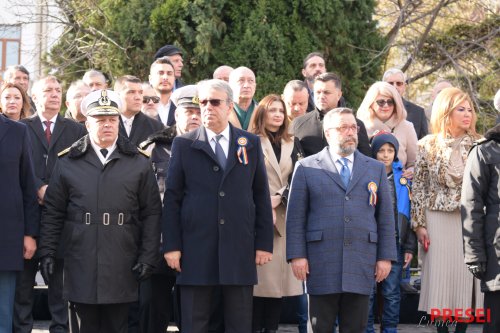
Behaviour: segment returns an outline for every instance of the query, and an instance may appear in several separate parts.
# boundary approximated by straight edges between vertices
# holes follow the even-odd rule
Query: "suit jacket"
[[[135,115],[133,122],[131,131],[129,137],[126,131],[121,116],[120,119],[119,130],[119,134],[126,138],[133,144],[137,146],[148,138],[152,134],[159,131],[164,128],[163,124],[161,122],[151,118],[141,112],[140,112]]]
[[[63,150],[69,147],[75,142],[86,134],[86,130],[83,125],[71,120],[58,115],[51,138],[50,145],[47,142],[41,121],[37,113],[34,117],[22,119],[21,121],[27,125],[29,129],[32,144],[33,160],[36,179],[36,188],[38,189],[42,186],[49,183],[51,175],[57,160],[57,154]]]
[[[31,146],[28,130],[25,125],[10,120],[0,114],[0,211],[2,211],[0,241],[0,271],[19,271],[23,269],[23,239],[24,235],[38,236],[40,219],[35,186],[35,179],[32,161]]]
[[[176,282],[181,285],[252,285],[257,283],[255,259],[255,250],[272,252],[273,244],[273,224],[268,183],[260,141],[257,136],[230,125],[230,140],[228,156],[225,169],[218,164],[215,154],[207,141],[206,130],[202,127],[174,139],[167,180],[162,221],[163,225],[163,252],[181,250],[181,271]],[[248,165],[239,162],[237,156],[237,141],[241,138],[247,138],[246,148],[248,159]]]
[[[327,146],[328,144],[324,135],[322,119],[320,120],[319,110],[315,109],[313,112],[309,112],[302,116],[295,119],[292,124],[292,131],[295,137],[298,138],[306,156],[309,156],[317,153]],[[360,126],[360,130],[358,134],[358,150],[366,156],[371,156],[371,149],[370,147],[366,129],[364,123],[360,120],[356,118],[357,125]]]
[[[407,100],[403,99],[403,103],[405,108],[407,112],[407,120],[413,123],[417,136],[419,140],[428,134],[428,125],[426,116],[423,108]]]
[[[240,122],[237,114],[234,108],[233,108],[229,116],[229,122],[235,127],[242,130],[242,126]],[[257,102],[253,100],[252,103],[255,104],[254,107],[249,123],[248,127],[245,131],[252,132],[253,132],[253,127],[255,119],[255,113],[257,106]]]
[[[368,295],[373,291],[375,263],[380,260],[397,260],[394,214],[385,168],[382,163],[355,152],[351,180],[346,189],[327,147],[317,154],[298,161],[293,178],[289,199],[287,215],[287,260],[298,258],[308,258],[310,274],[307,279],[308,294],[318,295],[347,292]],[[370,206],[368,185],[372,181],[378,186],[376,206]]]

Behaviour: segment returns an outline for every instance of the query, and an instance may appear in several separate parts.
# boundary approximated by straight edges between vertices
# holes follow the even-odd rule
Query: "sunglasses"
[[[225,101],[222,99],[207,99],[205,100],[200,100],[199,103],[202,106],[206,106],[209,102],[212,106],[216,107],[220,106],[221,102]]]
[[[394,101],[393,99],[389,99],[385,100],[384,99],[380,99],[375,101],[378,106],[381,107],[382,107],[387,104],[388,106],[392,106],[394,105]]]
[[[391,84],[391,85],[400,87],[404,85],[404,82],[400,81],[387,81],[387,83]]]
[[[159,103],[160,101],[160,97],[156,96],[143,96],[143,103],[146,104],[150,102],[151,101],[155,104]]]

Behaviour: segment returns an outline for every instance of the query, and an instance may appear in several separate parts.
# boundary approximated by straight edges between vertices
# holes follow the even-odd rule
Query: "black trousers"
[[[127,333],[128,327],[127,321],[129,308],[130,303],[106,304],[86,304],[74,302],[71,302],[76,312],[80,326],[79,331],[82,333]]]
[[[334,329],[337,316],[339,317],[339,329],[340,333],[364,333],[367,325],[369,302],[369,295],[363,295],[351,293],[337,293],[339,294],[316,295],[309,295],[309,314],[312,327],[314,333],[331,333]]]
[[[484,305],[485,311],[490,308],[491,318],[491,322],[483,324],[483,333],[496,333],[500,332],[500,291],[493,292],[484,292]]]
[[[283,298],[256,297],[253,297],[253,315],[252,332],[263,330],[261,329],[274,330],[278,330],[281,312],[282,302]]]
[[[225,333],[250,333],[252,326],[252,300],[253,286],[230,286],[225,285],[221,286],[180,286],[181,298],[181,307],[182,331],[188,333],[204,333],[208,332],[213,298],[218,287],[222,294],[224,322],[225,326]]]
[[[16,288],[14,308],[13,327],[13,333],[30,333],[33,328],[33,322],[34,288],[36,275],[38,270],[39,258],[34,258],[29,260],[24,260],[24,270],[18,273],[16,281]],[[62,299],[63,285],[63,273],[64,261],[61,259],[57,259],[48,289],[48,306],[52,319],[49,328],[50,333],[65,333],[69,332],[68,323],[68,302]]]

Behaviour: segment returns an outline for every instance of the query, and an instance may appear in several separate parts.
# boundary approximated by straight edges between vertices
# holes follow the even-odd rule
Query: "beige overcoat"
[[[254,296],[261,297],[265,297],[280,298],[284,296],[293,296],[302,294],[303,290],[301,282],[294,277],[291,269],[291,265],[286,262],[286,234],[285,219],[286,207],[281,203],[276,209],[276,221],[274,229],[273,257],[271,262],[257,267],[258,279],[258,284],[254,288]],[[282,194],[287,187],[289,175],[293,172],[293,165],[291,156],[294,147],[294,143],[293,139],[289,142],[282,141],[280,162],[278,162],[269,139],[265,137],[261,137],[261,142],[263,150],[271,195]]]

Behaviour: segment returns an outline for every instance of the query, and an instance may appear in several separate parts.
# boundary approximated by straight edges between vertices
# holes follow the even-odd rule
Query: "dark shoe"
[[[403,282],[400,284],[401,292],[406,293],[418,293],[418,290],[411,285],[411,284],[407,282]]]
[[[456,324],[455,333],[466,333],[468,324],[466,323],[458,323]]]

